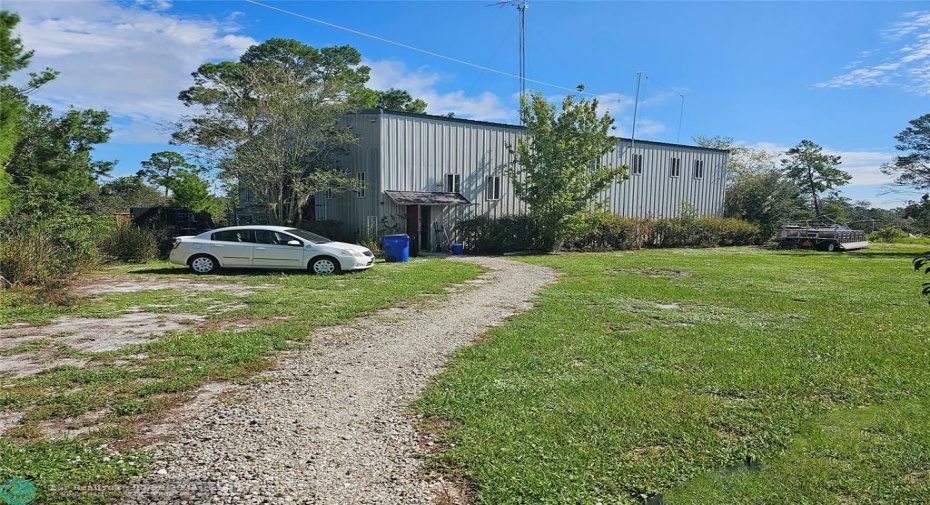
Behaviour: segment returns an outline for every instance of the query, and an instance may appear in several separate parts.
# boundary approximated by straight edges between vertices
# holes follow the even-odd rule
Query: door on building
[[[431,230],[431,206],[421,206],[421,211],[419,232],[420,238],[420,250],[428,252],[432,250],[431,245],[432,243],[430,230]]]
[[[431,238],[430,237],[431,207],[418,205],[407,205],[407,233],[410,237],[410,255],[415,256],[424,251],[430,251]]]
[[[407,234],[410,238],[409,252],[410,256],[416,256],[419,254],[420,216],[420,205],[407,205],[406,210],[406,226]]]

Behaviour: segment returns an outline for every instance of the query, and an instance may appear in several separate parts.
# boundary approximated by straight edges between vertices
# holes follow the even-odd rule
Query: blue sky
[[[854,176],[842,194],[889,208],[920,195],[892,190],[877,167],[895,157],[894,138],[912,120],[930,111],[930,6],[927,2],[655,1],[642,2],[530,1],[526,12],[527,78],[547,84],[528,83],[527,88],[557,99],[581,83],[616,117],[619,134],[630,136],[638,70],[644,72],[636,130],[636,138],[689,144],[693,135],[725,135],[744,145],[782,151],[807,138],[842,156],[843,168]],[[506,73],[518,74],[518,12],[514,6],[487,6],[494,1],[370,2],[260,1],[295,16],[245,1],[125,0],[4,0],[2,7],[22,15],[18,31],[26,47],[36,50],[32,70],[48,65],[61,71],[61,77],[32,96],[61,110],[69,106],[109,110],[115,132],[110,143],[97,149],[97,158],[119,160],[115,175],[133,174],[153,152],[168,149],[166,125],[188,111],[176,100],[178,92],[192,84],[190,74],[203,62],[237,58],[249,45],[274,37],[293,38],[312,46],[353,45],[372,69],[371,88],[402,88],[429,102],[429,112],[506,123],[517,122],[518,80],[300,18],[305,16]]]

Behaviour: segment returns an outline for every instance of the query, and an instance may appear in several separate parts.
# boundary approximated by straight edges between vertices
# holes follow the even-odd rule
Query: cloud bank
[[[904,20],[897,23],[883,33],[884,47],[859,53],[859,59],[847,65],[848,72],[823,82],[817,83],[814,87],[827,88],[836,88],[878,86],[895,86],[920,95],[930,95],[930,10],[905,13]]]

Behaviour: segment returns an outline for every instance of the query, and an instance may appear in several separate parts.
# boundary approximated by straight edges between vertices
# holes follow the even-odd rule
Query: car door
[[[219,260],[224,267],[251,267],[254,243],[253,236],[253,231],[248,229],[239,229],[235,230],[227,230],[215,233],[211,235],[211,251]]]
[[[288,245],[289,241],[297,240],[297,238],[280,232],[269,230],[255,230],[255,243],[253,251],[253,266],[265,268],[304,268],[303,255],[303,242],[299,241],[301,245]]]

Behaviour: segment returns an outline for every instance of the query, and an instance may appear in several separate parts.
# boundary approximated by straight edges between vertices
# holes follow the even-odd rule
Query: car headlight
[[[342,250],[342,252],[346,255],[354,257],[364,257],[364,255],[361,251],[351,250]]]

